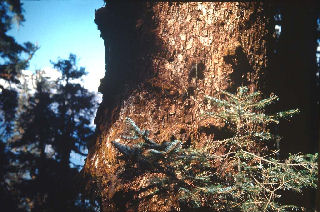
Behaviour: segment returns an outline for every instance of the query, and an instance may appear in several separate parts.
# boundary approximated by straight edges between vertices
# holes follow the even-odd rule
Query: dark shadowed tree
[[[11,28],[13,23],[15,22],[19,25],[24,19],[21,4],[19,0],[5,0],[0,2],[0,79],[3,80],[0,86],[0,133],[1,139],[4,139],[6,134],[10,132],[12,125],[12,121],[15,116],[15,111],[17,104],[17,94],[15,90],[11,88],[11,83],[19,84],[19,80],[17,79],[22,69],[25,69],[27,67],[28,63],[36,49],[34,45],[29,42],[22,44],[18,44],[15,39],[7,34]]]
[[[0,82],[0,157],[0,204],[2,209],[9,211],[14,211],[18,210],[17,206],[17,202],[14,198],[14,195],[6,178],[10,168],[9,165],[10,154],[6,145],[4,142],[10,137],[12,130],[17,104],[17,92],[12,88],[12,84],[19,84],[19,80],[17,79],[22,69],[27,67],[28,63],[36,49],[36,47],[30,43],[18,44],[14,38],[8,35],[8,32],[11,28],[13,23],[15,22],[19,24],[24,21],[22,6],[19,0],[4,0],[0,2]]]
[[[66,135],[59,133],[64,132],[61,126],[66,122],[65,126],[70,123],[62,118],[70,118],[69,114],[62,117],[59,103],[64,102],[67,111],[71,110],[76,104],[81,104],[81,110],[93,110],[93,108],[85,108],[85,106],[91,106],[81,97],[85,92],[81,86],[75,88],[75,92],[77,96],[76,102],[72,102],[72,106],[68,105],[73,99],[66,101],[60,96],[64,91],[58,90],[65,85],[73,84],[68,79],[68,83],[64,84],[62,83],[57,85],[56,82],[50,81],[43,77],[39,74],[36,81],[36,88],[35,93],[28,98],[28,102],[21,108],[21,112],[16,122],[16,126],[15,130],[16,134],[11,141],[11,147],[14,155],[11,159],[12,169],[10,174],[16,178],[11,179],[11,183],[16,191],[18,191],[17,195],[20,200],[20,207],[34,211],[90,211],[90,205],[80,200],[81,194],[78,185],[78,172],[77,168],[72,168],[67,164],[62,164],[60,155],[63,148],[60,138]],[[86,143],[87,135],[92,135],[92,130],[89,126],[89,120],[83,124],[83,119],[79,114],[79,117],[70,117],[74,120],[71,130],[75,129],[74,148],[81,147]],[[81,130],[81,126],[88,126],[84,130],[86,134],[77,133]],[[60,80],[65,78],[63,73]],[[67,95],[72,95],[70,91]],[[93,99],[94,94],[90,94]],[[75,137],[79,135],[83,137]],[[82,144],[78,144],[81,140]],[[79,87],[79,92],[76,91]],[[82,151],[79,148],[78,152]]]
[[[23,211],[18,209],[18,200],[16,197],[11,185],[6,178],[8,173],[10,169],[9,165],[9,156],[8,151],[5,144],[1,142],[0,143],[0,193],[0,200],[1,208],[5,211],[13,211],[11,212],[18,211]]]
[[[80,193],[78,170],[70,167],[70,155],[72,151],[81,155],[86,156],[86,150],[88,142],[94,134],[94,128],[90,125],[95,109],[95,94],[90,92],[80,84],[81,79],[86,73],[84,67],[78,68],[77,65],[77,60],[75,55],[71,54],[68,59],[59,59],[55,64],[53,61],[54,68],[61,72],[61,76],[56,83],[56,91],[52,98],[53,102],[51,106],[55,114],[55,130],[53,147],[56,154],[56,160],[59,166],[56,172],[57,177],[56,182],[55,198],[51,203],[51,208],[55,211],[92,211],[91,205],[83,200]]]
[[[71,150],[79,154],[84,155],[88,139],[93,135],[93,129],[90,125],[91,120],[94,113],[95,99],[95,95],[83,87],[79,82],[86,73],[84,67],[78,68],[76,64],[76,56],[71,53],[68,60],[60,59],[55,63],[53,63],[54,67],[61,72],[61,76],[57,82],[57,92],[53,98],[56,115],[56,122],[57,126],[55,147],[58,159],[63,167],[69,167]]]
[[[36,82],[36,87],[35,94],[28,99],[28,103],[23,105],[21,108],[21,112],[16,122],[15,131],[16,135],[12,138],[10,147],[15,157],[11,158],[12,168],[12,172],[16,177],[14,181],[16,189],[19,191],[19,198],[24,205],[28,208],[43,208],[50,193],[52,184],[47,181],[51,178],[51,174],[56,172],[57,166],[56,162],[46,149],[54,143],[55,115],[50,106],[52,102],[48,81],[40,75],[38,75],[39,77]],[[32,204],[28,206],[27,201]]]

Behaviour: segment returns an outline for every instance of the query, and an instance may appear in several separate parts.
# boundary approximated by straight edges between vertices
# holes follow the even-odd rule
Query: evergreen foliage
[[[95,103],[94,99],[95,95],[84,88],[79,83],[74,81],[74,79],[79,79],[85,74],[84,69],[78,70],[76,66],[76,56],[71,54],[69,60],[60,60],[53,65],[61,71],[61,77],[55,82],[46,78],[39,71],[36,76],[36,89],[34,94],[28,93],[20,97],[26,102],[21,102],[20,109],[15,122],[14,134],[9,141],[12,154],[10,158],[10,171],[7,171],[6,177],[11,186],[11,190],[17,191],[15,195],[19,201],[17,204],[24,210],[35,211],[93,211],[92,206],[81,199],[81,189],[77,184],[80,180],[78,165],[70,166],[70,154],[72,150],[85,156],[86,145],[93,133],[93,129],[90,125],[90,120],[93,115]]]
[[[77,153],[85,156],[84,150],[86,149],[88,140],[93,136],[93,130],[90,125],[90,121],[94,114],[96,104],[95,99],[95,95],[80,85],[79,81],[86,73],[84,67],[78,68],[76,64],[76,56],[71,53],[68,59],[59,59],[56,63],[52,63],[55,69],[59,70],[61,72],[61,76],[57,82],[57,92],[53,97],[56,116],[56,120],[57,128],[55,136],[57,140],[54,145],[58,155],[57,156],[60,161],[65,167],[69,167],[69,162],[70,154],[72,150]]]
[[[18,0],[4,0],[0,2],[0,203],[2,208],[9,211],[21,211],[18,207],[18,201],[15,197],[17,193],[12,189],[12,185],[8,181],[7,174],[11,169],[9,162],[13,156],[9,151],[5,142],[9,139],[12,133],[16,111],[18,104],[17,100],[18,96],[17,91],[13,88],[12,84],[19,85],[18,77],[22,69],[26,68],[29,61],[37,48],[29,42],[22,44],[17,43],[15,39],[7,34],[11,28],[13,23],[15,22],[19,24],[24,21],[23,12],[20,1]]]
[[[166,193],[173,193],[179,197],[180,208],[206,208],[215,211],[286,211],[290,209],[300,209],[294,205],[282,205],[278,202],[281,197],[280,191],[291,190],[301,193],[303,188],[310,187],[314,189],[317,185],[317,177],[318,169],[317,162],[318,154],[293,154],[283,161],[278,159],[279,150],[274,145],[279,141],[279,137],[270,132],[270,126],[278,124],[280,119],[288,118],[296,114],[299,110],[289,110],[270,115],[265,113],[265,107],[279,98],[274,95],[262,100],[260,92],[249,92],[248,87],[239,87],[236,94],[222,91],[219,98],[209,96],[205,98],[214,106],[212,111],[204,113],[204,118],[213,116],[224,121],[226,127],[232,131],[233,137],[222,140],[199,141],[204,143],[204,148],[198,149],[193,145],[187,148],[183,148],[182,143],[176,140],[159,144],[148,138],[148,131],[140,129],[131,119],[127,118],[126,122],[132,131],[131,135],[121,136],[125,139],[140,139],[139,143],[132,145],[124,145],[117,141],[111,142],[128,161],[127,165],[139,164],[137,172],[158,173],[165,174],[160,177],[150,179],[147,187],[141,190],[156,186],[156,189],[150,190],[148,196],[156,196],[165,198]]]
[[[20,1],[14,0],[5,0],[0,2],[0,82],[1,80],[0,86],[0,139],[3,140],[7,139],[11,132],[12,128],[12,122],[15,117],[15,110],[17,106],[17,94],[16,90],[12,89],[11,84],[19,84],[19,80],[17,78],[20,74],[21,70],[25,69],[28,65],[29,60],[30,60],[37,49],[38,48],[29,42],[22,44],[18,44],[15,39],[7,34],[11,28],[13,23],[15,22],[19,24],[24,21],[23,13]]]
[[[47,182],[50,178],[50,170],[56,170],[56,163],[51,157],[47,157],[46,150],[46,145],[52,145],[54,141],[55,115],[50,106],[52,102],[50,91],[49,83],[45,78],[38,74],[39,77],[36,82],[36,90],[34,95],[27,99],[29,103],[23,105],[15,126],[16,135],[11,139],[10,143],[11,151],[15,154],[11,159],[12,166],[11,175],[16,175],[16,179],[12,180],[15,186],[15,190],[19,191],[19,198],[21,201],[20,205],[28,199],[33,205],[28,207],[39,209],[44,207],[45,201],[45,197],[49,195],[52,189],[48,189],[52,183]]]

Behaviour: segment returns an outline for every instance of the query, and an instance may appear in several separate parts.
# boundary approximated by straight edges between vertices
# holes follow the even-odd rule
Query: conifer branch
[[[136,161],[142,161],[149,163],[152,171],[166,174],[162,179],[153,178],[149,181],[164,191],[176,192],[180,201],[192,207],[206,206],[215,211],[231,210],[242,211],[284,211],[289,208],[299,208],[293,205],[281,205],[276,201],[281,197],[278,191],[293,190],[300,192],[303,187],[316,187],[318,169],[317,162],[318,154],[299,155],[301,154],[290,155],[287,160],[281,161],[275,158],[275,154],[279,152],[279,149],[264,149],[265,141],[278,142],[279,136],[272,134],[267,127],[272,123],[279,124],[279,119],[293,116],[298,110],[288,110],[271,115],[265,114],[264,108],[279,99],[275,94],[266,99],[261,99],[261,92],[255,92],[249,93],[249,89],[245,87],[240,87],[235,94],[224,91],[219,92],[224,95],[222,99],[208,96],[204,97],[219,108],[202,114],[203,118],[215,117],[224,121],[233,134],[233,136],[223,140],[206,141],[202,149],[198,149],[193,146],[182,148],[181,141],[177,140],[167,142],[157,143],[148,138],[148,131],[140,129],[129,117],[126,122],[136,134],[131,138],[141,138],[144,142],[130,147],[114,141],[113,145],[123,154],[136,157]],[[221,147],[225,152],[216,153]],[[213,166],[218,162],[221,167]],[[157,192],[158,197],[162,192]]]

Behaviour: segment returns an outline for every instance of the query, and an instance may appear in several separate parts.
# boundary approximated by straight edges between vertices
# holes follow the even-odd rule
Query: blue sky
[[[50,61],[55,61],[59,58],[67,59],[70,53],[76,54],[78,58],[78,65],[86,68],[88,75],[85,79],[84,85],[91,90],[97,91],[99,85],[99,81],[104,75],[104,44],[97,26],[94,22],[95,10],[105,5],[103,0],[22,0],[24,11],[24,15],[26,20],[21,26],[13,28],[9,33],[20,43],[28,41],[38,45],[40,48],[36,53],[30,62],[29,70],[48,69],[52,68]]]

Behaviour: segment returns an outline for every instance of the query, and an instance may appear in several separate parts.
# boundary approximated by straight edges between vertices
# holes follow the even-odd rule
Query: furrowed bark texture
[[[119,138],[126,129],[124,118],[129,117],[142,129],[148,129],[151,133],[150,137],[158,142],[169,140],[174,135],[176,139],[186,142],[196,143],[201,147],[201,140],[218,138],[214,130],[221,125],[216,119],[202,121],[201,114],[208,109],[203,100],[205,95],[213,95],[221,89],[233,90],[237,85],[249,85],[252,89],[258,86],[259,78],[266,65],[266,36],[268,32],[266,28],[267,21],[261,3],[246,3],[228,2],[224,3],[212,2],[200,3],[196,2],[184,3],[123,3],[112,0],[96,12],[96,21],[106,45],[106,75],[101,83],[100,90],[103,94],[103,101],[100,106],[95,120],[98,130],[98,136],[95,146],[91,148],[84,170],[91,180],[91,189],[96,189],[102,200],[103,211],[127,210],[152,211],[168,211],[178,206],[175,198],[169,194],[167,199],[160,201],[153,198],[133,204],[133,199],[123,197],[125,192],[134,191],[144,187],[149,175],[143,175],[130,182],[126,182],[117,175],[123,164],[115,158],[119,154],[110,143]]]

